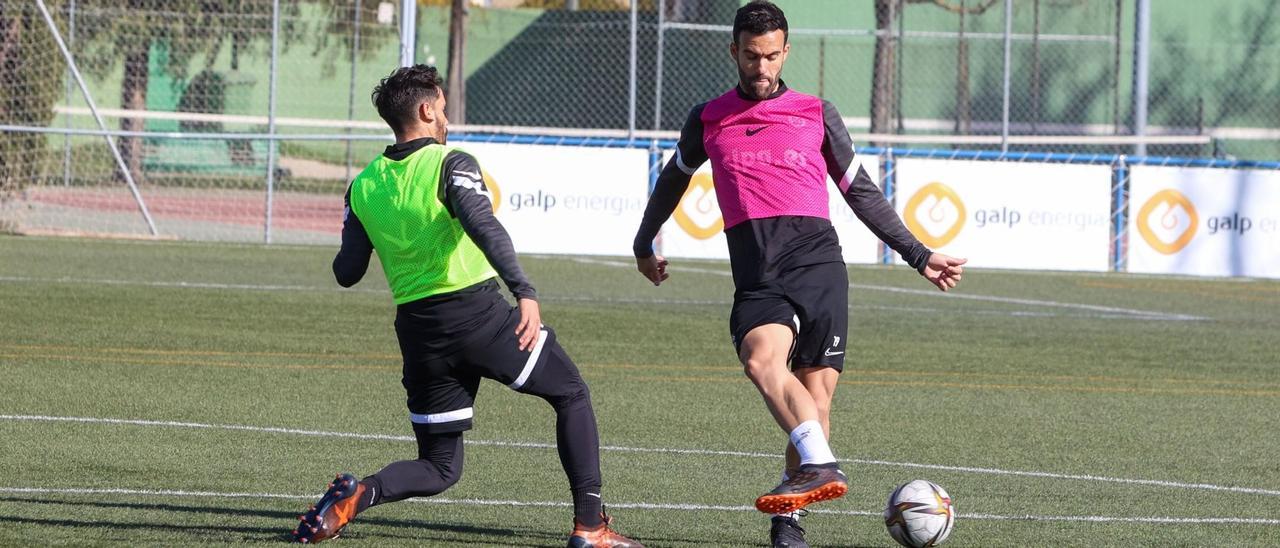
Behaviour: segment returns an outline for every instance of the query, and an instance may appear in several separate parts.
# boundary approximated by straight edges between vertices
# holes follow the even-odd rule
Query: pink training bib
[[[788,90],[778,97],[760,101],[745,100],[734,89],[707,103],[702,113],[704,147],[712,165],[714,186],[726,229],[748,220],[781,216],[808,216],[829,219],[827,176],[821,150],[825,133],[823,122],[823,106],[819,98]]]

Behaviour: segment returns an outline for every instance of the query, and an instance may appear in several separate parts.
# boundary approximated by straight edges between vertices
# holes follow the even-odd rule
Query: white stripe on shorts
[[[441,413],[427,414],[422,414],[410,413],[411,422],[421,424],[437,424],[461,421],[473,418],[474,411],[472,407],[465,408]]]
[[[508,385],[511,389],[516,390],[520,389],[527,381],[531,374],[543,349],[548,332],[544,329],[540,329],[536,343],[521,372],[514,382]]]

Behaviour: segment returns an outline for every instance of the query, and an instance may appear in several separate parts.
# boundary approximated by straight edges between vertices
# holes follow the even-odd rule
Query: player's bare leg
[[[839,373],[835,368],[823,366],[797,368],[793,373],[814,399],[819,421],[828,440],[832,439],[829,418],[835,389],[838,383]],[[786,449],[786,467],[785,472],[788,476],[799,468],[800,462],[799,454],[793,445],[788,442]]]
[[[756,386],[777,423],[788,433],[804,422],[818,420],[817,410],[812,397],[798,378],[789,371],[787,362],[794,338],[791,328],[780,324],[767,324],[755,328],[748,332],[740,346],[739,356],[746,374]]]
[[[753,329],[743,338],[739,355],[747,375],[757,387],[778,424],[787,432],[799,455],[799,467],[795,473],[772,491],[758,498],[755,504],[758,510],[768,513],[784,513],[798,510],[812,503],[837,498],[847,493],[847,479],[839,469],[827,443],[824,428],[818,420],[818,408],[813,396],[799,378],[788,369],[787,362],[794,337],[790,327],[779,324],[767,324]]]
[[[828,440],[830,440],[830,411],[834,393],[840,375],[834,368],[823,366],[798,368],[793,372],[813,398],[817,409],[818,419]],[[799,524],[800,518],[806,511],[804,509],[774,515],[771,520],[770,537],[771,543],[774,547],[801,548],[809,546],[804,539],[805,530]],[[800,466],[800,454],[789,441],[785,449],[786,463],[783,478],[784,482],[797,473]]]

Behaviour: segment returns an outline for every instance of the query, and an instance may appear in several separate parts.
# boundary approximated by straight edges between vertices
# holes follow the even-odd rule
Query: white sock
[[[791,444],[797,449],[800,457],[801,465],[808,464],[823,464],[835,462],[836,460],[829,446],[819,422],[815,420],[810,420],[802,423],[790,433]]]
[[[772,516],[777,517],[790,518],[793,520],[798,522],[803,514],[801,510],[796,510],[788,513],[775,514]]]

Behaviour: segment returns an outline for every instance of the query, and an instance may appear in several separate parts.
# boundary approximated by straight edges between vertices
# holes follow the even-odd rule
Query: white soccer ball
[[[915,480],[899,486],[891,493],[884,514],[886,526],[891,537],[902,545],[911,548],[920,548],[937,546],[943,543],[952,531],[956,515],[951,499],[945,490],[936,484],[925,480]]]

